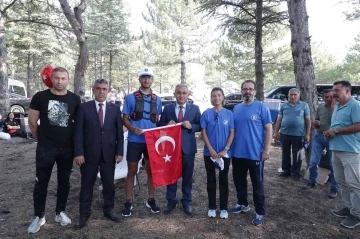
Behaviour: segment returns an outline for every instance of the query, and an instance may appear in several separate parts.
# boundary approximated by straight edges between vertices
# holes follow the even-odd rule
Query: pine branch
[[[71,32],[73,32],[73,29],[63,27],[56,25],[53,24],[48,22],[44,22],[38,19],[10,19],[12,20],[7,20],[5,24],[6,25],[10,23],[23,22],[39,24],[48,26],[50,27],[59,29]],[[96,33],[92,32],[85,32],[90,35],[100,36],[101,34]]]

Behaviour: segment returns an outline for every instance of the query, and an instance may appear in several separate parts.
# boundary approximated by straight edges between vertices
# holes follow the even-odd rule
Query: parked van
[[[27,97],[27,91],[24,83],[20,81],[11,79],[9,77],[8,82],[8,94],[10,106],[10,111],[16,113],[20,113],[26,115],[27,115],[29,110],[31,99]]]
[[[11,79],[9,77],[8,82],[8,87],[9,93],[14,93],[14,94],[22,96],[27,97],[27,91],[24,83],[20,81]]]

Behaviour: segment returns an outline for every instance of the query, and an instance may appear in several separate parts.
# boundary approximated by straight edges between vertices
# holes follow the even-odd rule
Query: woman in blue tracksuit
[[[220,206],[220,218],[228,219],[228,174],[231,156],[229,150],[234,137],[234,123],[232,111],[223,108],[224,100],[225,96],[223,90],[218,87],[214,87],[211,92],[211,102],[214,107],[206,110],[202,115],[200,120],[203,139],[205,143],[204,150],[204,159],[207,176],[207,188],[209,204],[208,217],[216,217],[216,187],[217,189],[216,180],[216,170],[213,161],[210,159],[222,158],[224,162],[224,168],[219,173]]]

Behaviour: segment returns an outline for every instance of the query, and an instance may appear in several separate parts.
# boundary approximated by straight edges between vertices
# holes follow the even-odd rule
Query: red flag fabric
[[[146,130],[144,133],[148,151],[154,187],[165,186],[171,184],[176,183],[182,175],[182,157],[181,134],[181,124],[174,125],[168,126],[151,129]]]

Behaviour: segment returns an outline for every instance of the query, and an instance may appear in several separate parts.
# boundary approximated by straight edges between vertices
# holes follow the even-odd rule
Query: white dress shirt
[[[99,102],[95,100],[96,112],[98,113],[99,108],[100,109],[99,103],[101,103],[104,105],[102,106],[103,112],[103,123],[104,123],[106,112],[106,101],[102,102]]]

